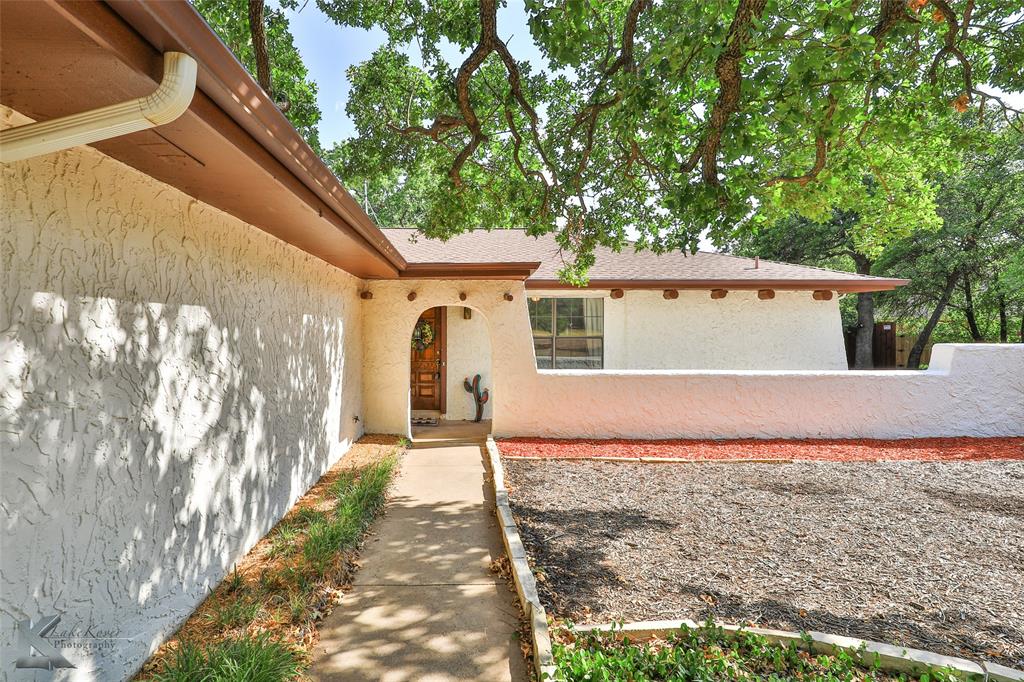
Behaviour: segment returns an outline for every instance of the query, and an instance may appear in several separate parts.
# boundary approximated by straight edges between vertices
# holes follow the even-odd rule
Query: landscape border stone
[[[642,463],[675,463],[698,464],[748,464],[755,463],[778,464],[790,464],[796,460],[785,458],[742,458],[728,459],[702,458],[698,459],[692,458],[656,457],[643,456],[637,457],[613,456],[596,456],[592,457],[580,456],[561,456],[557,455],[547,456],[511,455],[507,459],[516,460],[541,461],[549,460],[554,461],[564,461],[573,460],[611,462]]]
[[[975,662],[967,659],[943,655],[927,651],[867,640],[809,630],[810,647],[815,653],[830,654],[840,649],[858,657],[862,664],[873,665],[877,662],[882,670],[918,674],[939,668],[952,670],[961,680],[984,682],[1024,682],[1024,671],[984,661]],[[692,629],[703,627],[690,619],[680,620],[646,621],[618,624],[576,625],[577,632],[601,631],[612,632],[618,637],[627,636],[637,640],[664,638],[684,626]],[[742,631],[762,636],[773,644],[806,645],[805,635],[797,632],[760,628],[718,624],[727,634],[735,635]]]
[[[496,514],[505,548],[509,559],[514,585],[529,622],[532,636],[534,669],[538,679],[553,678],[555,669],[546,613],[539,599],[535,580],[511,510],[508,503],[508,494],[504,482],[504,475],[497,446],[492,437],[488,436],[486,443],[495,498]]]

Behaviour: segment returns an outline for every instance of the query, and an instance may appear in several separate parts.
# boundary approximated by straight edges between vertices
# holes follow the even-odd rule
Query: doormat
[[[430,417],[414,417],[410,419],[413,426],[438,426],[438,419]]]

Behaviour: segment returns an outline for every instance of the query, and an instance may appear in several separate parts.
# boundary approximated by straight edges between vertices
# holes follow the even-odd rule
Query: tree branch
[[[945,37],[945,44],[934,57],[928,72],[930,81],[934,85],[938,79],[938,68],[944,59],[950,55],[955,56],[963,68],[964,94],[969,102],[974,91],[972,65],[960,47],[957,36],[960,32],[960,24],[954,12],[946,0],[930,0],[941,14],[948,28]]]
[[[824,128],[830,124],[838,103],[833,94],[829,93],[828,98],[829,105],[827,109],[822,123],[819,127],[815,137],[815,162],[811,169],[805,174],[798,176],[779,176],[768,181],[765,185],[770,186],[781,183],[793,183],[804,186],[814,180],[825,167],[827,162],[827,145]]]
[[[719,92],[708,119],[705,136],[682,166],[682,172],[691,173],[700,162],[702,181],[707,185],[716,187],[720,185],[717,168],[717,158],[723,132],[730,118],[739,108],[742,78],[741,68],[746,46],[751,38],[750,29],[754,19],[761,17],[766,5],[766,0],[740,0],[727,34],[724,48],[715,63],[715,73],[719,83]]]
[[[257,81],[266,93],[271,94],[272,90],[271,75],[269,56],[264,17],[264,0],[248,0],[248,13],[250,34],[256,62]]]

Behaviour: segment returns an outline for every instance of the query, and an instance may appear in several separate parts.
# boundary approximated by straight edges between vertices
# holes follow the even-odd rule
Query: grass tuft
[[[227,630],[247,625],[257,618],[261,609],[261,604],[252,598],[244,596],[239,596],[218,602],[206,615],[207,620],[221,629]]]
[[[300,656],[293,648],[282,642],[272,639],[267,632],[259,635],[222,640],[213,644],[184,643],[177,649],[164,668],[151,678],[159,682],[275,682],[294,679],[301,670]]]
[[[343,476],[331,486],[331,492],[339,498],[333,516],[322,516],[309,525],[306,540],[303,546],[303,554],[308,568],[315,573],[324,573],[338,556],[339,551],[355,545],[386,500],[386,492],[392,476],[396,462],[393,456],[360,470],[358,476]]]

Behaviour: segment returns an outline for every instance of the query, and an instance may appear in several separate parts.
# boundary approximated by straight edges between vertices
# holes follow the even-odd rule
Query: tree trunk
[[[249,0],[248,7],[250,34],[254,51],[257,70],[257,79],[260,85],[268,95],[272,93],[271,74],[268,48],[264,18],[264,0]]]
[[[936,307],[926,324],[919,334],[909,354],[907,364],[907,369],[918,369],[923,352],[935,327],[939,321],[949,301],[958,278],[954,275],[949,277]]]
[[[999,317],[999,337],[1000,343],[1007,343],[1008,339],[1008,323],[1005,296],[1001,291],[997,296]]]
[[[874,315],[873,294],[869,292],[858,293],[856,306],[858,322],[855,337],[854,369],[873,369],[873,345]]]
[[[982,342],[984,339],[977,323],[973,302],[972,290],[969,276],[965,274],[963,277],[963,287],[965,299],[965,306],[964,310],[966,319],[973,342]]]
[[[857,327],[855,337],[854,369],[869,369],[873,368],[874,305],[872,292],[865,292],[857,294]],[[854,254],[857,274],[870,275],[872,263],[869,259],[859,254]]]
[[[1020,329],[1019,337],[1021,343],[1024,343],[1024,315],[1022,315]]]

